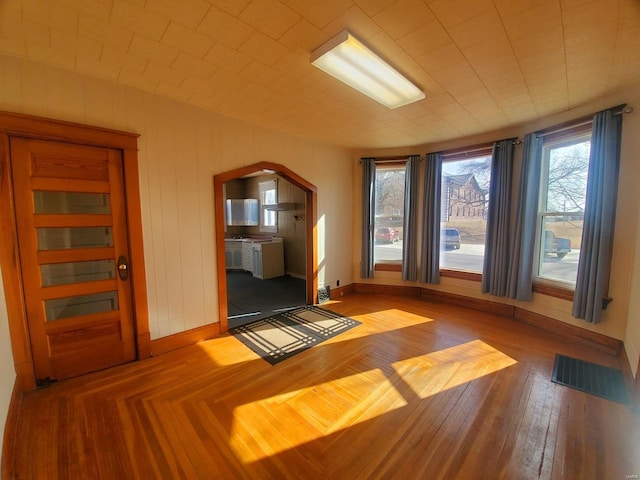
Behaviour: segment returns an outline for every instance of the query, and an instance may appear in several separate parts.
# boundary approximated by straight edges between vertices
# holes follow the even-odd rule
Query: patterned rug
[[[362,323],[326,309],[309,305],[284,312],[240,326],[229,329],[229,332],[262,358],[273,365],[354,327]]]

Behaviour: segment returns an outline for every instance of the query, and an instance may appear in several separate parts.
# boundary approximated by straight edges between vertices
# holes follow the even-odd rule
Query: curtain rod
[[[563,132],[574,128],[578,128],[587,125],[592,124],[595,113],[587,115],[571,121],[562,123],[555,126],[544,129],[536,133],[536,138],[543,138],[550,135]],[[613,115],[619,115],[632,113],[634,109],[626,104],[621,104],[606,110],[614,110]]]
[[[410,157],[415,156],[421,159],[423,158],[418,155],[414,154],[402,156],[394,156],[372,157],[362,157],[358,163],[361,164],[364,158],[369,158],[373,159],[377,163],[391,163],[408,160]]]

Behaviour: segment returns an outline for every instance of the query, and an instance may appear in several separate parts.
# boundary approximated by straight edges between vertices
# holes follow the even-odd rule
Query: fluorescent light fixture
[[[311,55],[311,63],[322,70],[389,108],[395,108],[406,105],[425,98],[425,94],[417,87],[352,35],[348,30],[344,30],[325,44],[313,51]]]

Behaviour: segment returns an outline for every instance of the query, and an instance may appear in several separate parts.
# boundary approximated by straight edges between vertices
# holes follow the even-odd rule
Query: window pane
[[[538,234],[538,268],[535,276],[541,279],[556,281],[575,285],[582,232],[590,149],[589,137],[566,138],[545,146],[543,150],[543,170],[541,192],[539,229]]]
[[[50,250],[80,248],[105,247],[113,246],[113,241],[111,227],[70,227],[50,228],[37,228],[38,244],[40,250]]]
[[[100,193],[87,193],[71,192],[49,191],[34,191],[35,214],[110,214],[109,195]]]
[[[543,216],[542,222],[543,240],[540,244],[538,271],[538,276],[548,279],[575,284],[579,257],[579,248],[582,232],[582,215],[573,215],[569,217],[559,216]]]
[[[376,187],[375,210],[374,239],[375,243],[374,252],[374,262],[402,263],[403,235],[404,201],[405,167],[388,167],[378,166],[376,170]]]
[[[491,156],[483,156],[456,161],[444,162],[442,170],[442,183],[440,239],[441,246],[440,261],[440,268],[474,272],[482,272],[486,232],[486,219],[489,195],[491,160]]]
[[[118,309],[117,291],[111,291],[102,293],[55,299],[45,301],[46,320],[50,321],[84,315],[107,312]]]
[[[53,264],[45,264],[40,266],[42,282],[43,287],[50,286],[88,281],[109,280],[115,278],[115,264],[114,260],[97,260],[95,261],[77,262]]]

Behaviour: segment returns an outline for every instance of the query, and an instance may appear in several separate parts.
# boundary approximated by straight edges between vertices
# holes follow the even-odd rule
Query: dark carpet
[[[285,276],[263,280],[253,277],[250,272],[230,271],[227,274],[227,288],[229,328],[233,327],[270,316],[284,310],[306,305],[306,280]]]

